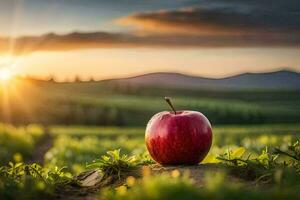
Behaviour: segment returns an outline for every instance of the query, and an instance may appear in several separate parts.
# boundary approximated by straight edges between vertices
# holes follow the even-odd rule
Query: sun
[[[0,81],[2,82],[6,82],[10,80],[13,76],[12,71],[8,68],[3,68],[1,69],[0,70]]]

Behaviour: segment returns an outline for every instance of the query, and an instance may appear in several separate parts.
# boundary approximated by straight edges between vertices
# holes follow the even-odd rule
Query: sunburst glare
[[[12,77],[13,76],[12,71],[8,68],[2,68],[4,69],[0,69],[0,80],[1,82],[5,82],[9,81]]]

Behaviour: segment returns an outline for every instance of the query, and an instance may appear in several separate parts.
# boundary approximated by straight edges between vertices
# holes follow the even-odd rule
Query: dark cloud
[[[285,1],[285,2],[274,0],[270,6],[265,0],[260,1],[232,0],[224,1],[218,0],[211,4],[207,4],[203,7],[193,7],[171,10],[162,10],[158,11],[137,13],[120,19],[117,22],[124,25],[129,25],[135,27],[137,32],[156,35],[159,37],[164,34],[185,36],[187,38],[191,37],[203,40],[205,44],[213,44],[217,46],[283,46],[299,46],[300,36],[300,14],[299,7],[294,7],[286,3],[289,2],[296,4],[300,4],[295,1]],[[198,45],[202,42],[194,43]]]
[[[101,48],[135,48],[139,47],[160,48],[182,48],[229,47],[300,47],[300,39],[298,36],[291,33],[289,37],[273,34],[271,38],[268,34],[264,35],[248,35],[240,36],[224,35],[206,35],[202,36],[196,35],[178,35],[174,34],[150,35],[145,35],[118,33],[97,32],[91,33],[81,33],[78,32],[64,35],[50,34],[40,36],[15,38],[13,43],[11,43],[12,40],[8,38],[0,38],[0,53],[5,54],[11,53],[17,55],[28,54],[37,51],[65,51],[82,49]],[[14,44],[13,47],[9,44]]]
[[[279,34],[279,33],[284,34],[292,32],[300,32],[300,12],[287,11],[281,12],[270,10],[261,10],[261,8],[256,10],[238,10],[231,8],[211,8],[195,7],[193,8],[189,8],[174,10],[166,10],[144,13],[139,13],[120,19],[119,22],[128,25],[134,25],[141,29],[159,32],[171,32],[178,31],[176,32],[204,34],[206,33],[213,34],[223,34],[227,33],[234,34],[259,34],[267,32],[272,35],[272,33]]]
[[[285,13],[288,12],[299,12],[300,10],[300,1],[298,0],[245,0],[184,0],[182,1],[185,7],[194,6],[196,6],[208,8],[231,8],[235,10],[256,11],[268,11]]]
[[[297,0],[271,0],[273,1],[267,0],[216,0],[210,2],[216,2],[223,3],[223,5],[230,5],[233,7],[235,6],[240,7],[242,6],[251,8],[253,10],[270,10],[276,12],[291,12],[300,11],[300,2]]]

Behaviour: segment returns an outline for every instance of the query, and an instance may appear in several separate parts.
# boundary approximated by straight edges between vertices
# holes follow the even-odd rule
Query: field
[[[46,134],[45,129],[53,140],[53,145],[47,152],[44,157],[43,167],[38,166],[26,166],[11,163],[9,167],[2,167],[0,171],[1,177],[10,182],[0,182],[0,197],[7,199],[15,199],[17,192],[12,197],[8,190],[16,190],[19,194],[18,199],[35,198],[50,198],[61,196],[72,199],[82,195],[86,198],[113,199],[199,199],[203,198],[218,199],[231,199],[246,194],[242,199],[261,199],[266,197],[274,199],[291,198],[300,199],[296,191],[299,189],[299,143],[295,144],[295,149],[290,147],[300,138],[300,124],[275,124],[271,125],[220,125],[213,127],[214,135],[213,146],[209,154],[199,167],[180,166],[160,169],[159,175],[156,169],[160,167],[153,163],[146,151],[144,143],[144,127],[127,127],[67,126],[51,126],[46,129],[38,125],[14,128],[8,125],[1,125],[0,139],[7,142],[1,144],[1,162],[3,166],[7,166],[7,161],[11,160],[15,163],[23,161],[28,161],[33,153],[36,140]],[[101,177],[115,177],[111,183],[96,190],[80,189],[81,185],[71,189],[69,185],[79,184],[76,175],[89,170],[87,166],[97,159],[96,168],[102,171]],[[112,151],[120,148],[120,154],[128,156],[124,159],[117,151],[108,153],[110,160],[103,161],[101,156],[106,155],[107,151]],[[281,152],[289,152],[294,158],[286,155]],[[25,177],[23,171],[29,173]],[[194,176],[187,175],[190,171]],[[231,179],[231,184],[225,183]],[[31,167],[36,171],[30,171]],[[250,159],[246,157],[251,154]],[[278,149],[282,150],[279,154]]]
[[[0,103],[5,106],[1,109],[0,140],[0,199],[113,199],[147,199],[151,200],[172,199],[300,199],[298,192],[300,188],[300,120],[300,92],[291,90],[261,91],[257,90],[229,91],[214,91],[171,88],[137,87],[106,82],[57,83],[49,81],[23,80],[15,80],[8,90],[0,90]],[[176,109],[199,110],[209,118],[213,126],[213,145],[208,155],[201,164],[194,166],[160,166],[151,159],[145,147],[144,136],[146,123],[152,115],[160,111],[169,109],[163,99],[164,96],[172,96]]]
[[[63,83],[59,83],[47,81],[25,80],[16,80],[9,90],[11,94],[7,94],[0,88],[0,104],[5,105],[9,99],[14,99],[6,106],[10,108],[9,112],[4,109],[0,110],[0,120],[6,122],[11,122],[15,124],[26,124],[30,123],[43,124],[93,125],[114,126],[145,126],[150,117],[160,111],[169,109],[163,98],[165,96],[172,96],[175,106],[179,110],[183,109],[198,110],[205,114],[213,124],[255,124],[298,123],[300,116],[300,94],[299,90],[247,90],[237,91],[233,90],[223,91],[213,90],[164,88],[124,85],[109,81],[95,82]],[[4,97],[10,95],[10,98]]]

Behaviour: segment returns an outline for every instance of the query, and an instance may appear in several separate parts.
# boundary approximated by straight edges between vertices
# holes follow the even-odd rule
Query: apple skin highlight
[[[187,165],[193,165],[201,162],[209,152],[212,142],[212,129],[209,121],[202,113],[194,111],[183,111],[169,112],[165,111],[155,114],[148,123],[145,135],[145,140],[147,148],[152,158],[157,162],[163,165],[178,165],[182,164]]]

